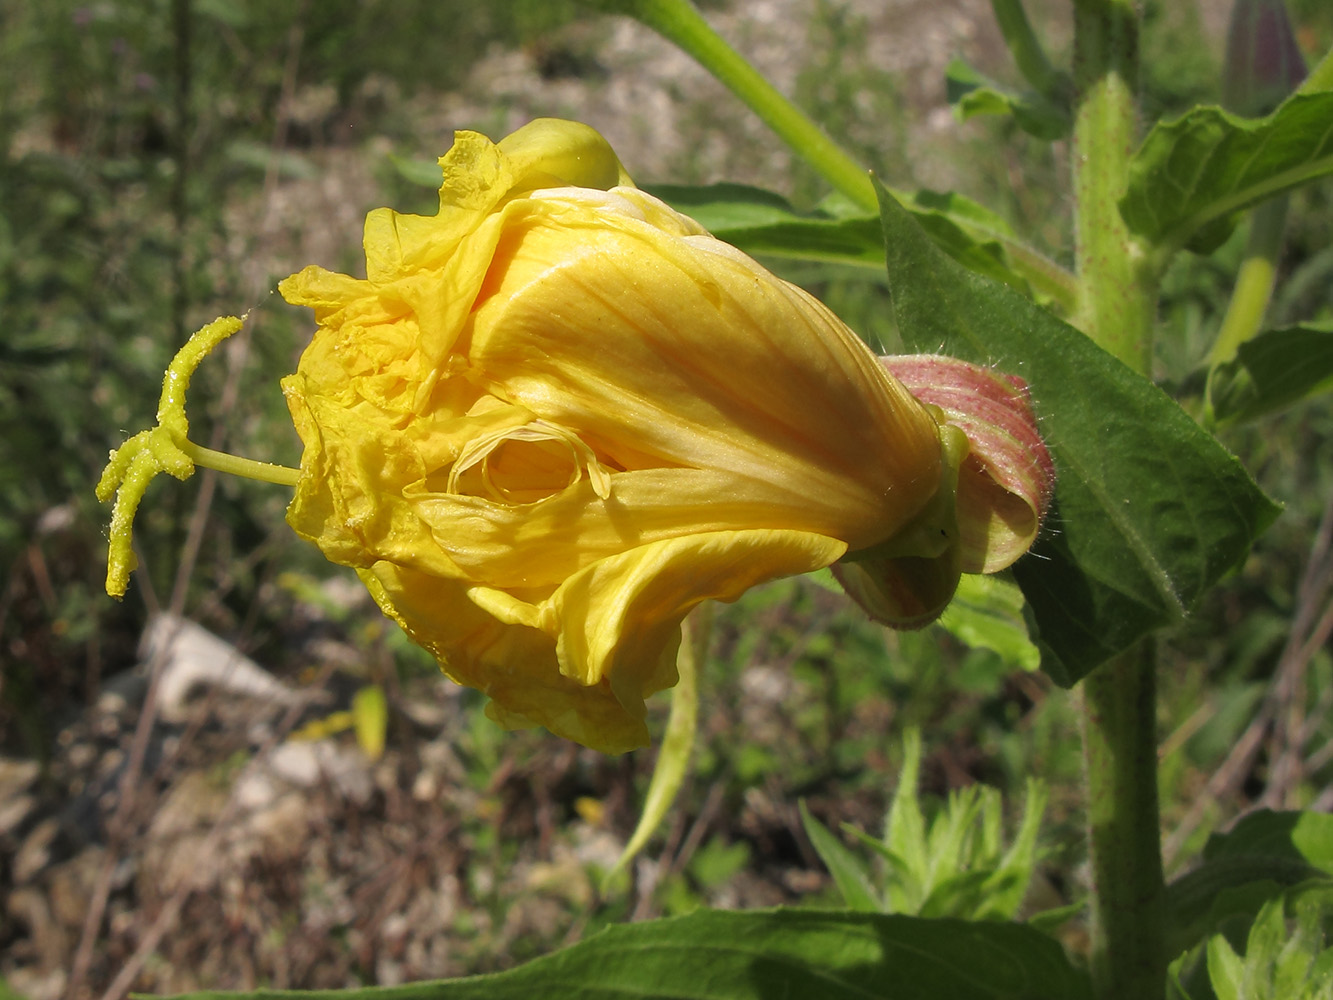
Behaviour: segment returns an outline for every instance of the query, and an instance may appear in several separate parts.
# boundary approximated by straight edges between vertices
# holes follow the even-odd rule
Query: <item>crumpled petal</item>
[[[470,362],[489,390],[559,424],[576,427],[621,463],[633,460],[618,453],[623,442],[660,465],[691,465],[723,469],[764,482],[793,506],[808,506],[855,549],[879,542],[915,511],[939,478],[939,447],[934,419],[895,380],[886,377],[862,343],[821,304],[796,287],[776,281],[749,258],[708,236],[682,238],[627,216],[616,218],[604,212],[575,227],[569,218],[523,222],[519,245],[497,251],[495,290],[476,305],[467,349]],[[621,195],[581,192],[579,199],[598,209]],[[841,380],[860,391],[829,391]]]
[[[675,659],[681,621],[698,603],[710,599],[731,601],[759,582],[827,566],[846,550],[841,541],[807,533],[762,530],[706,533],[641,546],[591,564],[542,599],[530,592],[510,592],[435,578],[385,561],[360,572],[383,611],[397,621],[415,642],[435,654],[451,679],[478,689],[493,699],[490,715],[510,729],[539,724],[560,735],[606,752],[622,752],[647,743],[644,698],[675,683]]]

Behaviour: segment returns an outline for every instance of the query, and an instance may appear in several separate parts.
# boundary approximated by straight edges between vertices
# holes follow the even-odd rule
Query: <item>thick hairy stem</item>
[[[1093,873],[1092,916],[1092,971],[1098,1000],[1163,997],[1165,988],[1164,894],[1157,787],[1155,661],[1154,647],[1146,641],[1093,671],[1084,681],[1081,699],[1089,818],[1089,846]],[[1094,341],[1142,374],[1151,373],[1156,281],[1142,248],[1130,235],[1118,211],[1135,142],[1138,21],[1131,0],[1075,0],[1075,85],[1077,96],[1073,152],[1077,220],[1078,324]]]
[[[1122,0],[1084,0],[1076,4],[1075,83],[1078,94],[1072,154],[1076,205],[1076,260],[1080,292],[1077,325],[1101,346],[1141,373],[1149,373],[1152,359],[1152,325],[1156,299],[1154,271],[1142,247],[1130,234],[1117,206],[1126,189],[1129,161],[1137,140],[1134,92],[1137,75],[1137,24],[1132,5]]]
[[[1081,701],[1093,884],[1092,972],[1097,996],[1103,1000],[1162,997],[1165,985],[1164,922],[1164,885],[1158,819],[1155,652],[1152,642],[1146,641],[1099,668],[1084,680]]]

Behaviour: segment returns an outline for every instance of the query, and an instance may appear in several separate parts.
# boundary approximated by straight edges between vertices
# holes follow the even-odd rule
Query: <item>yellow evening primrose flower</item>
[[[207,325],[177,354],[165,376],[156,428],[134,436],[113,454],[97,490],[104,501],[115,495],[106,589],[123,596],[134,559],[130,541],[133,516],[151,478],[163,471],[185,479],[197,464],[296,487],[287,520],[332,561],[355,568],[382,610],[436,657],[450,678],[488,694],[490,715],[508,727],[535,725],[609,753],[647,744],[644,697],[676,684],[682,619],[705,600],[730,601],[764,581],[830,566],[848,593],[876,620],[901,628],[919,627],[941,614],[964,572],[995,572],[1019,557],[1037,537],[1055,474],[1020,379],[944,357],[877,358],[821,303],[633,185],[603,137],[586,125],[539,119],[498,143],[463,131],[443,158],[439,214],[423,217],[376,209],[365,223],[366,279],[309,267],[279,285],[288,302],[313,308],[319,329],[283,388],[304,449],[299,472],[208,450],[189,442],[184,393],[199,360],[244,323],[232,316]]]
[[[759,582],[821,568],[861,551],[928,562],[952,548],[953,487],[967,441],[914,398],[824,305],[632,184],[604,139],[586,125],[541,119],[497,143],[463,131],[444,158],[439,214],[427,217],[376,209],[365,223],[366,279],[309,267],[279,285],[288,302],[312,307],[320,328],[283,387],[305,451],[288,522],[334,561],[355,568],[380,606],[456,680],[490,696],[490,715],[506,726],[539,725],[591,747],[615,753],[646,744],[644,697],[674,684],[681,620],[700,601],[733,600]],[[959,558],[954,550],[943,573],[956,583]]]

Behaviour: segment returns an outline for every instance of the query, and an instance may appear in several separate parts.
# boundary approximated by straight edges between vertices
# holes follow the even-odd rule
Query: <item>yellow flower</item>
[[[821,568],[861,549],[911,555],[924,511],[953,509],[939,423],[826,307],[631,184],[602,136],[585,126],[544,119],[496,143],[463,131],[444,158],[439,215],[420,217],[379,209],[366,218],[366,280],[309,267],[280,284],[287,301],[313,307],[320,328],[283,388],[305,448],[289,523],[333,560],[356,568],[381,608],[439,660],[449,677],[487,693],[492,716],[509,727],[536,724],[595,748],[617,752],[647,743],[643,698],[673,684],[681,618],[702,600],[733,600],[758,582]]]

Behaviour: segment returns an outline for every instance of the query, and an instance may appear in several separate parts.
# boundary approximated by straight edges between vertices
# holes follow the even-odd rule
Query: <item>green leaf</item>
[[[883,271],[884,245],[879,218],[832,204],[838,210],[801,214],[777,194],[739,184],[717,184],[708,186],[648,186],[648,191],[706,227],[712,234],[753,255],[838,263]],[[898,195],[934,242],[963,266],[1024,291],[1031,290],[1068,313],[1074,306],[1073,280],[1069,273],[1022,244],[1002,218],[977,203],[955,193],[922,191]]]
[[[862,215],[838,218],[822,215],[804,215],[796,212],[783,198],[770,192],[738,184],[727,183],[702,187],[662,185],[650,186],[647,190],[681,212],[690,216],[716,236],[751,254],[840,263],[867,268],[880,268],[883,257],[882,239],[872,217]]]
[[[1016,584],[999,576],[987,576],[967,574],[962,577],[953,599],[939,620],[939,625],[962,642],[974,648],[988,649],[998,654],[1007,666],[1029,671],[1036,670],[1040,664],[1040,652],[1030,641],[1023,614],[1024,604],[1022,593]]]
[[[1240,346],[1235,359],[1217,368],[1211,375],[1210,395],[1215,419],[1221,424],[1253,419],[1283,408],[1333,388],[1333,327],[1306,325],[1263,332]]]
[[[803,828],[812,846],[830,872],[847,906],[854,910],[864,912],[880,912],[882,907],[864,866],[820,821],[811,814],[803,798],[799,803],[799,807]]]
[[[612,927],[576,945],[503,973],[377,989],[322,991],[187,994],[193,1000],[451,1000],[529,1000],[550,997],[575,1000],[763,1000],[782,996],[842,1000],[939,1000],[1080,1000],[1090,995],[1086,977],[1072,967],[1059,944],[1027,926],[995,922],[977,923],[873,914],[779,909],[735,912],[701,910],[683,917]]]
[[[1224,935],[1215,935],[1207,942],[1207,967],[1210,980],[1219,1000],[1333,1000],[1333,948],[1328,947],[1327,923],[1333,915],[1333,886],[1303,886],[1265,904],[1251,926],[1243,954],[1238,954]]]
[[[443,180],[442,169],[438,161],[413,158],[390,154],[389,161],[401,178],[410,183],[435,190],[441,186]]]
[[[1171,916],[1172,937],[1168,947],[1181,952],[1209,933],[1232,927],[1237,919],[1250,920],[1265,903],[1286,893],[1292,886],[1333,876],[1333,816],[1311,812],[1276,812],[1262,809],[1243,818],[1228,833],[1212,834],[1204,848],[1202,864],[1174,881],[1167,889],[1167,906]]]
[[[1293,95],[1270,115],[1261,119],[1245,119],[1216,107],[1197,107],[1174,121],[1157,123],[1131,161],[1128,188],[1119,205],[1129,230],[1157,244],[1172,249],[1183,246],[1204,254],[1227,239],[1238,211],[1333,172],[1333,91]]]
[[[1019,829],[1010,847],[986,887],[986,910],[980,915],[1013,918],[1018,912],[1028,891],[1037,860],[1037,840],[1048,797],[1046,786],[1040,780],[1029,778],[1026,784],[1024,809]]]
[[[1071,131],[1072,119],[1067,109],[1063,109],[1036,92],[1018,93],[1000,87],[961,59],[954,59],[946,69],[946,95],[960,121],[964,121],[977,115],[1011,115],[1022,130],[1035,137],[1050,141],[1064,138]]]
[[[1001,216],[977,202],[957,192],[941,192],[928,189],[919,189],[912,192],[893,191],[894,195],[907,205],[919,222],[921,213],[932,212],[947,216],[969,230],[983,232],[998,240],[1007,240],[1017,238],[1015,232],[1006,220]]]
[[[1244,976],[1244,962],[1230,945],[1224,936],[1218,935],[1209,940],[1207,947],[1207,963],[1211,982],[1219,1000],[1251,1000],[1242,991]]]
[[[932,819],[927,840],[929,864],[926,884],[928,895],[919,912],[927,916],[943,915],[949,911],[939,909],[959,887],[948,889],[938,895],[936,891],[951,880],[965,874],[971,860],[971,847],[978,820],[988,799],[995,803],[994,807],[998,813],[999,799],[998,792],[989,788],[973,785],[950,793],[943,810]]]
[[[1014,268],[1006,252],[1005,243],[998,239],[989,238],[989,233],[967,225],[957,217],[946,211],[921,208],[915,200],[906,204],[919,224],[941,250],[968,269],[1026,293],[1031,289],[1026,276]]]
[[[1203,856],[1206,861],[1237,857],[1257,857],[1282,858],[1301,861],[1333,877],[1333,815],[1308,811],[1282,811],[1260,810],[1243,817],[1229,832],[1211,835],[1204,848]]]
[[[1026,923],[1044,933],[1054,936],[1062,926],[1071,920],[1082,915],[1086,911],[1088,904],[1086,898],[1076,902],[1044,910],[1034,913],[1027,918]]]
[[[904,760],[887,817],[883,843],[887,854],[900,862],[895,878],[890,878],[885,891],[886,904],[892,912],[917,914],[928,893],[930,869],[929,847],[925,820],[921,810],[917,789],[922,748],[921,731],[913,725],[903,733]]]
[[[1057,469],[1055,500],[1041,539],[1012,571],[1027,600],[1032,638],[1042,652],[1042,667],[1061,685],[1070,685],[1150,631],[1178,621],[1221,576],[1236,566],[1279,511],[1259,490],[1242,466],[1162,391],[1091,342],[1086,336],[1012,290],[965,270],[936,250],[892,197],[880,187],[890,285],[899,330],[908,349],[945,353],[1024,377]]]
[[[983,908],[985,901],[985,885],[994,873],[988,870],[962,870],[938,881],[933,887],[930,895],[922,906],[920,915],[924,917],[934,917],[947,915],[966,914],[968,919],[976,919],[976,911]]]
[[[1227,931],[1241,921],[1247,924],[1268,901],[1279,897],[1292,887],[1320,877],[1319,871],[1300,861],[1288,859],[1237,857],[1207,862],[1173,882],[1167,889],[1166,904],[1169,915],[1166,948],[1169,954],[1182,952],[1213,933]]]

